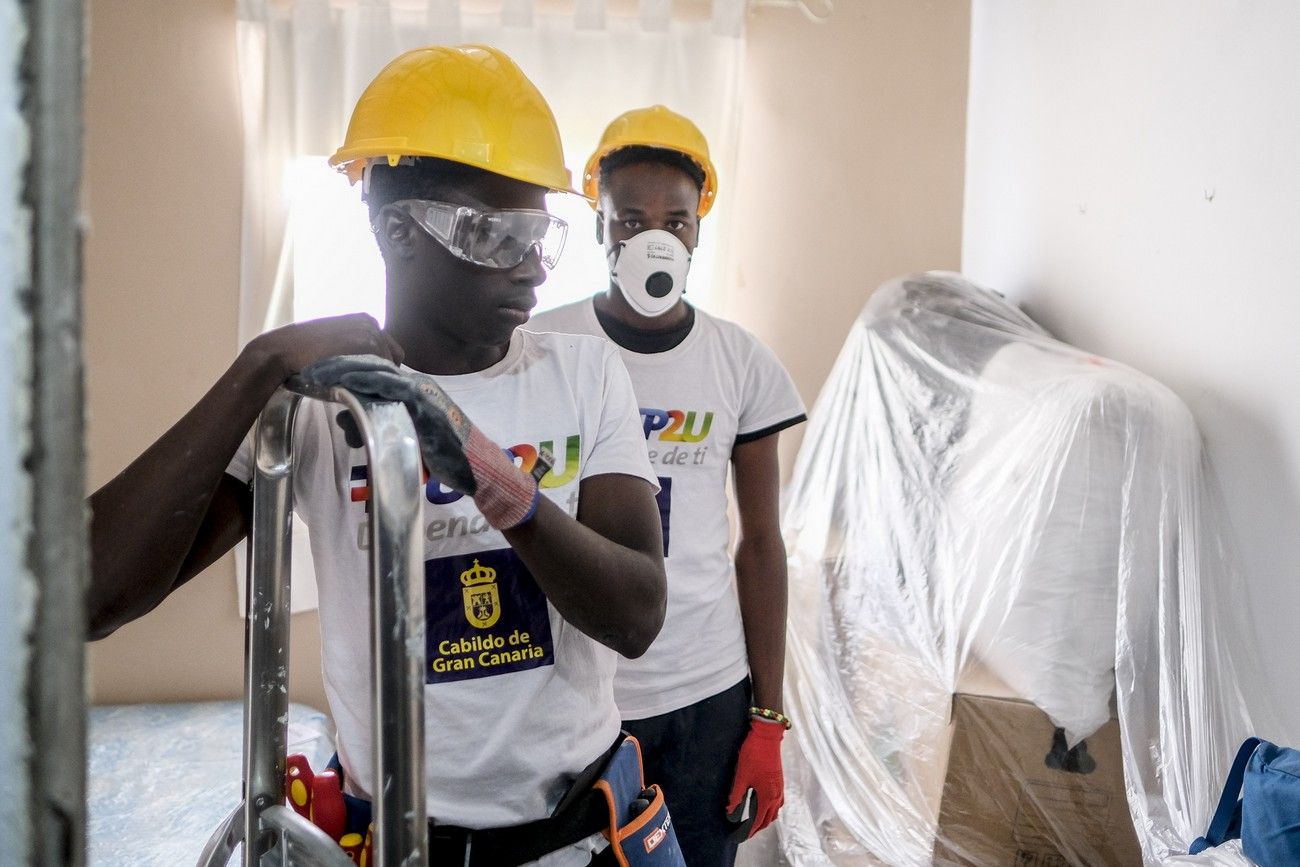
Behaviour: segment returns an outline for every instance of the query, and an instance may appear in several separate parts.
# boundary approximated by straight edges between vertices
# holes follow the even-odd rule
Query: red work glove
[[[478,487],[472,499],[491,527],[500,530],[510,529],[529,520],[535,512],[540,498],[538,480],[519,469],[506,453],[471,424],[464,449]]]
[[[750,731],[740,749],[736,771],[727,809],[730,815],[740,809],[748,789],[753,789],[757,795],[756,816],[749,836],[751,837],[773,822],[784,802],[784,783],[781,754],[781,743],[785,730],[783,724],[751,718]]]

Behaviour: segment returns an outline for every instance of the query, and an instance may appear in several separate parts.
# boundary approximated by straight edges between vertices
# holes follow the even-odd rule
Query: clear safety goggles
[[[408,199],[392,203],[407,213],[450,252],[462,260],[490,268],[507,269],[519,265],[535,247],[543,263],[551,270],[556,266],[567,236],[568,223],[544,211],[528,209],[478,209],[468,206],[430,200]]]

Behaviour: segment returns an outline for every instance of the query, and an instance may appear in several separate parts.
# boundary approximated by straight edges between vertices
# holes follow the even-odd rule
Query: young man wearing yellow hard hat
[[[638,398],[651,461],[660,480],[659,502],[669,583],[667,618],[662,633],[642,658],[620,661],[615,689],[625,728],[641,740],[648,775],[664,786],[687,864],[724,865],[734,862],[737,840],[770,824],[784,801],[780,741],[789,724],[782,711],[786,590],[785,555],[778,518],[778,433],[805,419],[803,406],[786,371],[770,350],[742,328],[692,307],[682,296],[701,221],[713,205],[718,185],[705,138],[691,121],[660,105],[625,113],[610,124],[586,167],[583,191],[597,203],[597,241],[603,244],[610,264],[610,285],[592,298],[537,315],[528,328],[606,337],[618,344]],[[734,562],[728,553],[727,469],[733,472],[740,537]],[[749,810],[753,823],[739,821]]]
[[[364,316],[290,326],[257,338],[196,408],[121,477],[94,496],[95,585],[91,592],[92,629],[97,636],[144,612],[223,553],[248,531],[252,448],[239,442],[280,383],[319,358],[363,352],[405,362],[407,376],[443,403],[449,425],[465,433],[461,456],[473,479],[433,478],[423,490],[428,657],[425,696],[426,799],[431,822],[431,863],[580,865],[589,863],[608,815],[604,809],[551,816],[567,787],[609,751],[621,728],[611,686],[618,659],[642,654],[662,624],[666,590],[655,487],[631,385],[615,350],[603,341],[520,331],[563,238],[564,225],[544,211],[544,195],[570,187],[554,119],[541,95],[507,56],[491,48],[466,46],[409,51],[389,64],[362,95],[334,164],[362,185],[387,275],[387,325],[382,333]],[[363,825],[373,787],[365,452],[337,408],[304,402],[295,425],[295,505],[310,527],[319,589],[324,679],[334,721],[352,831]],[[489,603],[471,605],[462,589],[490,585]],[[556,455],[549,471],[533,467],[548,450]]]

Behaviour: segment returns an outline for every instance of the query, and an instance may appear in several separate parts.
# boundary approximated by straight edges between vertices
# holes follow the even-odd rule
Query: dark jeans
[[[729,838],[735,826],[726,819],[726,807],[734,777],[737,756],[749,729],[750,684],[748,678],[727,690],[689,706],[662,715],[623,723],[623,727],[641,743],[647,783],[656,783],[662,787],[687,867],[732,867],[738,844]]]

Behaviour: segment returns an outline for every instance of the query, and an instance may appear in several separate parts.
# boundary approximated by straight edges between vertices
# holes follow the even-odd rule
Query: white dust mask
[[[691,255],[679,239],[671,233],[663,230],[646,230],[625,241],[619,243],[609,254],[612,279],[634,310],[647,317],[656,317],[668,311],[683,294],[690,265]]]

